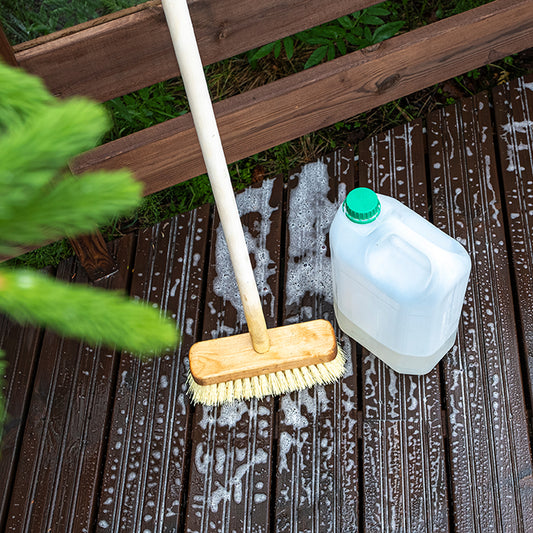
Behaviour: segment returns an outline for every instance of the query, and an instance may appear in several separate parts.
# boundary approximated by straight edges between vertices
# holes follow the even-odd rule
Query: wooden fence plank
[[[454,106],[431,114],[428,119],[428,138],[432,184],[434,220],[436,225],[459,240],[472,256],[472,270],[461,321],[458,341],[443,366],[447,408],[453,520],[457,532],[516,531],[532,531],[533,491],[527,481],[532,471],[517,340],[508,262],[488,98],[486,94],[465,101],[462,106]]]
[[[228,161],[233,162],[403,96],[531,46],[531,21],[533,17],[533,0],[520,0],[510,3],[506,0],[496,0],[489,4],[393,38],[374,47],[353,53],[215,104],[215,110]],[[99,147],[79,157],[72,165],[76,174],[92,168],[116,168],[129,167],[145,185],[145,194],[149,194],[203,173],[205,169],[191,118],[188,114]]]
[[[494,105],[501,167],[500,171],[503,178],[503,188],[510,241],[510,246],[519,312],[520,330],[526,358],[526,364],[529,374],[529,394],[532,395],[533,373],[533,276],[533,243],[531,238],[533,231],[533,75],[497,87],[494,91]]]
[[[448,509],[439,370],[438,366],[425,376],[402,375],[393,371],[373,355],[363,349],[363,450],[364,508],[365,526],[368,531],[448,532]],[[415,121],[367,140],[360,145],[360,185],[369,187],[378,192],[394,197],[424,217],[428,216],[428,206],[422,121]]]
[[[111,398],[111,386],[115,355],[112,350],[102,347],[93,348],[73,340],[64,339],[47,331],[44,336],[16,473],[5,531],[23,532],[56,530],[71,531],[75,528],[79,531],[90,530],[98,495],[99,471],[104,450],[103,445]],[[105,285],[114,289],[125,288],[132,241],[129,237],[117,242],[118,249],[114,250],[122,267],[122,275],[115,277]],[[69,280],[75,278],[81,282],[86,282],[86,276],[73,258],[62,263],[58,270],[58,279]]]
[[[0,319],[0,347],[4,351],[7,364],[6,374],[3,378],[1,393],[5,399],[7,416],[0,444],[0,531],[3,531],[7,518],[11,491],[17,467],[17,460],[24,431],[26,414],[31,394],[31,384],[39,355],[41,332],[38,328],[17,325],[3,315]]]
[[[168,354],[143,362],[127,353],[122,354],[119,369],[97,520],[96,531],[179,531],[182,500],[187,480],[188,462],[189,406],[186,396],[186,379],[188,368],[185,357],[190,346],[198,338],[197,324],[202,305],[202,279],[204,272],[210,211],[208,205],[199,209],[160,223],[139,233],[131,292],[134,297],[149,301],[175,319],[182,335],[180,346],[174,354]]]
[[[16,47],[16,57],[23,68],[42,77],[51,91],[60,96],[82,94],[104,101],[180,75],[160,1],[151,1],[124,12],[123,16],[106,16],[67,30],[28,42]],[[192,0],[189,4],[200,51],[204,64],[210,64],[227,58],[377,3],[379,0],[338,0],[324,9],[320,0],[219,0],[215,2]]]
[[[186,531],[193,533],[221,532],[266,533],[270,532],[270,489],[272,477],[272,446],[274,430],[274,401],[271,396],[259,401],[255,399],[245,402],[236,402],[219,407],[196,406],[192,426],[191,470],[186,515]],[[237,203],[241,216],[268,327],[277,326],[283,180],[279,179],[264,180],[261,186],[249,188],[237,195]],[[203,338],[217,338],[242,332],[245,327],[244,315],[222,231],[217,219],[212,231],[210,262],[204,306],[206,310],[203,323]]]
[[[2,27],[0,25],[0,58],[6,63],[13,66],[18,66],[13,49],[10,44],[6,36]]]
[[[319,386],[281,397],[279,411],[279,431],[277,467],[275,487],[275,531],[282,533],[303,533],[319,531],[333,531],[354,532],[359,530],[358,435],[357,388],[356,383],[355,344],[337,330],[339,341],[348,358],[346,377],[331,386]],[[333,217],[348,191],[354,187],[354,169],[353,152],[336,152],[330,159],[308,164],[289,178],[287,208],[284,307],[284,323],[301,322],[317,318],[324,318],[334,322],[330,261],[327,234]]]

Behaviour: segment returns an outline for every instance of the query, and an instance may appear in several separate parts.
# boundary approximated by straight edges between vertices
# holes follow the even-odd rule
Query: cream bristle
[[[287,380],[286,374],[280,371],[276,373],[276,376],[278,380],[279,386],[279,390],[280,390],[279,394],[283,394],[283,391],[289,390],[289,384]]]
[[[270,374],[270,380],[266,375],[265,378],[270,384],[272,390],[272,394],[275,395],[279,394],[281,390],[280,383],[278,376],[278,373],[274,373]]]
[[[240,400],[242,397],[242,389],[243,391],[242,380],[240,379],[233,381],[234,385],[234,394],[235,398]]]
[[[273,389],[272,383],[268,376],[266,375],[262,375],[258,377],[259,381],[259,387],[261,396],[266,396],[270,394]]]
[[[203,386],[196,383],[190,373],[188,379],[189,393],[193,404],[200,403],[206,405],[218,405],[229,402],[254,398],[260,399],[272,395],[279,395],[311,387],[315,385],[325,385],[335,382],[344,374],[346,358],[342,348],[338,346],[337,355],[331,362],[279,372],[212,385]]]
[[[311,372],[313,379],[316,381],[320,380],[321,378],[322,377],[320,372],[316,365],[312,365],[308,367],[310,372]]]
[[[250,379],[243,379],[243,399],[247,400],[253,396],[252,385]]]

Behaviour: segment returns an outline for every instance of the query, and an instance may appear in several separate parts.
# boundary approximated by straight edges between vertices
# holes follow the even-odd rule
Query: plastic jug
[[[471,266],[470,257],[462,245],[398,201],[365,188],[356,188],[350,192],[335,216],[330,229],[330,244],[332,260],[334,303],[337,321],[341,329],[397,372],[420,375],[429,372],[451,348],[454,344]]]

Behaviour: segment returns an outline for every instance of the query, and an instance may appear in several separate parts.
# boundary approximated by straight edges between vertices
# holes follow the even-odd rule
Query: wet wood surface
[[[95,526],[97,531],[139,531],[150,530],[171,531],[180,515],[184,493],[187,489],[187,479],[183,473],[188,471],[189,456],[190,408],[185,396],[187,368],[185,358],[188,348],[197,337],[199,316],[202,312],[202,295],[210,212],[208,206],[162,223],[139,233],[132,273],[132,295],[157,306],[175,319],[183,338],[178,352],[145,363],[127,353],[122,354],[116,377],[115,395],[102,483],[101,499]]]
[[[443,426],[441,415],[441,395],[439,366],[424,376],[401,375],[393,371],[373,355],[363,350],[362,368],[364,388],[362,396],[363,434],[362,447],[364,479],[363,491],[366,528],[371,531],[448,532],[447,492]],[[367,140],[360,145],[360,185],[395,198],[426,218],[429,210],[429,203],[424,151],[423,121],[415,121]]]
[[[494,110],[497,121],[496,133],[498,141],[498,152],[503,183],[502,195],[503,199],[502,208],[505,217],[513,268],[512,273],[516,298],[518,305],[514,307],[517,316],[519,340],[522,350],[524,369],[529,375],[528,407],[531,407],[531,399],[533,375],[533,245],[531,238],[533,231],[533,96],[531,81],[523,78],[498,87],[494,92]]]
[[[23,379],[28,387],[29,403],[26,417],[16,421],[22,436],[14,453],[19,455],[6,511],[5,531],[47,531],[53,527],[64,531],[81,530],[91,527],[100,491],[100,470],[105,451],[107,421],[114,393],[112,376],[116,357],[114,350],[104,347],[92,347],[47,331],[43,337],[35,369]],[[108,289],[124,289],[127,285],[132,238],[125,238],[115,243],[112,250],[121,266],[119,274],[105,282]],[[71,259],[61,264],[57,273],[58,279],[82,283],[88,282],[77,260]],[[14,382],[14,394],[21,394],[17,389],[20,382]],[[7,352],[8,365],[13,354]],[[22,407],[13,402],[15,410]],[[12,417],[8,408],[8,420]]]
[[[196,406],[193,414],[189,492],[185,515],[186,531],[216,532],[221,531],[254,531],[266,533],[270,531],[270,518],[273,440],[274,436],[274,398],[268,398],[262,401],[239,402],[219,407]],[[278,318],[280,245],[283,181],[277,179],[263,181],[259,187],[251,187],[238,196],[237,203],[242,219],[247,243],[264,308],[267,327],[276,327]],[[201,338],[215,338],[245,331],[244,311],[239,299],[238,290],[221,227],[216,218],[210,239],[211,245]]]
[[[472,259],[472,271],[463,309],[459,340],[443,364],[446,403],[448,410],[448,438],[452,496],[455,503],[454,521],[457,531],[515,530],[530,513],[533,505],[531,488],[523,487],[523,479],[531,469],[530,449],[518,344],[503,213],[488,96],[484,94],[462,105],[444,109],[431,115],[428,120],[428,142],[433,149],[430,153],[429,163],[433,195],[433,218],[436,225],[460,241],[467,249]]]
[[[357,371],[351,360],[356,351],[355,344],[337,330],[338,341],[350,360],[345,377],[333,386],[317,387],[283,396],[279,399],[278,416],[278,431],[274,518],[274,530],[281,533],[295,533],[303,531],[355,531],[358,523],[358,462]],[[286,257],[283,323],[293,323],[321,317],[334,322],[331,271],[328,242],[328,233],[332,218],[354,183],[353,154],[347,150],[305,166],[301,171],[289,177],[286,203],[285,246],[289,253]]]
[[[173,316],[183,336],[179,350],[148,362],[104,348],[92,348],[49,332],[0,322],[0,339],[10,364],[3,386],[7,394],[9,415],[0,458],[0,529],[7,531],[154,532],[408,532],[533,532],[533,480],[531,445],[532,270],[533,122],[530,118],[533,76],[451,106],[363,141],[355,152],[347,148],[303,166],[286,177],[265,180],[239,193],[237,199],[269,327],[320,318],[331,320],[348,359],[346,375],[336,384],[281,396],[217,407],[191,406],[186,391],[189,346],[197,340],[235,334],[247,328],[215,209],[208,205],[116,241],[110,250],[117,258],[120,273],[100,284],[126,290]],[[474,262],[455,345],[434,370],[424,376],[399,375],[337,329],[333,310],[328,233],[330,222],[349,190],[359,183],[396,198],[463,243]],[[87,283],[75,259],[60,264],[57,277]]]

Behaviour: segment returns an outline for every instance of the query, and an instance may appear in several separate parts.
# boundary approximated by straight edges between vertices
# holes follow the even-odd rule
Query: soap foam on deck
[[[255,262],[254,274],[260,295],[263,299],[270,295],[271,306],[270,313],[274,315],[275,299],[271,288],[268,283],[268,279],[276,274],[278,265],[274,264],[270,257],[266,242],[271,226],[271,215],[280,207],[271,207],[270,202],[274,180],[263,180],[261,187],[250,187],[236,196],[237,206],[241,217],[256,212],[259,216],[259,220],[255,221],[253,228],[243,227],[246,242],[249,253],[254,256]],[[237,312],[237,329],[241,330],[245,323],[244,313],[229,253],[221,225],[218,225],[216,233],[216,276],[213,283],[213,290],[216,295],[232,305]],[[221,336],[221,332],[232,335],[235,331],[223,324],[223,316],[216,330],[212,332],[214,338]]]
[[[290,237],[289,244],[289,255],[286,285],[286,305],[299,304],[302,300],[306,293],[314,294],[324,299],[329,303],[333,302],[330,259],[327,253],[327,247],[326,240],[330,225],[339,206],[346,194],[346,186],[341,183],[339,187],[338,199],[333,203],[327,198],[330,190],[327,165],[321,160],[304,166],[299,174],[291,176],[291,180],[298,179],[298,184],[291,192],[287,223]]]

